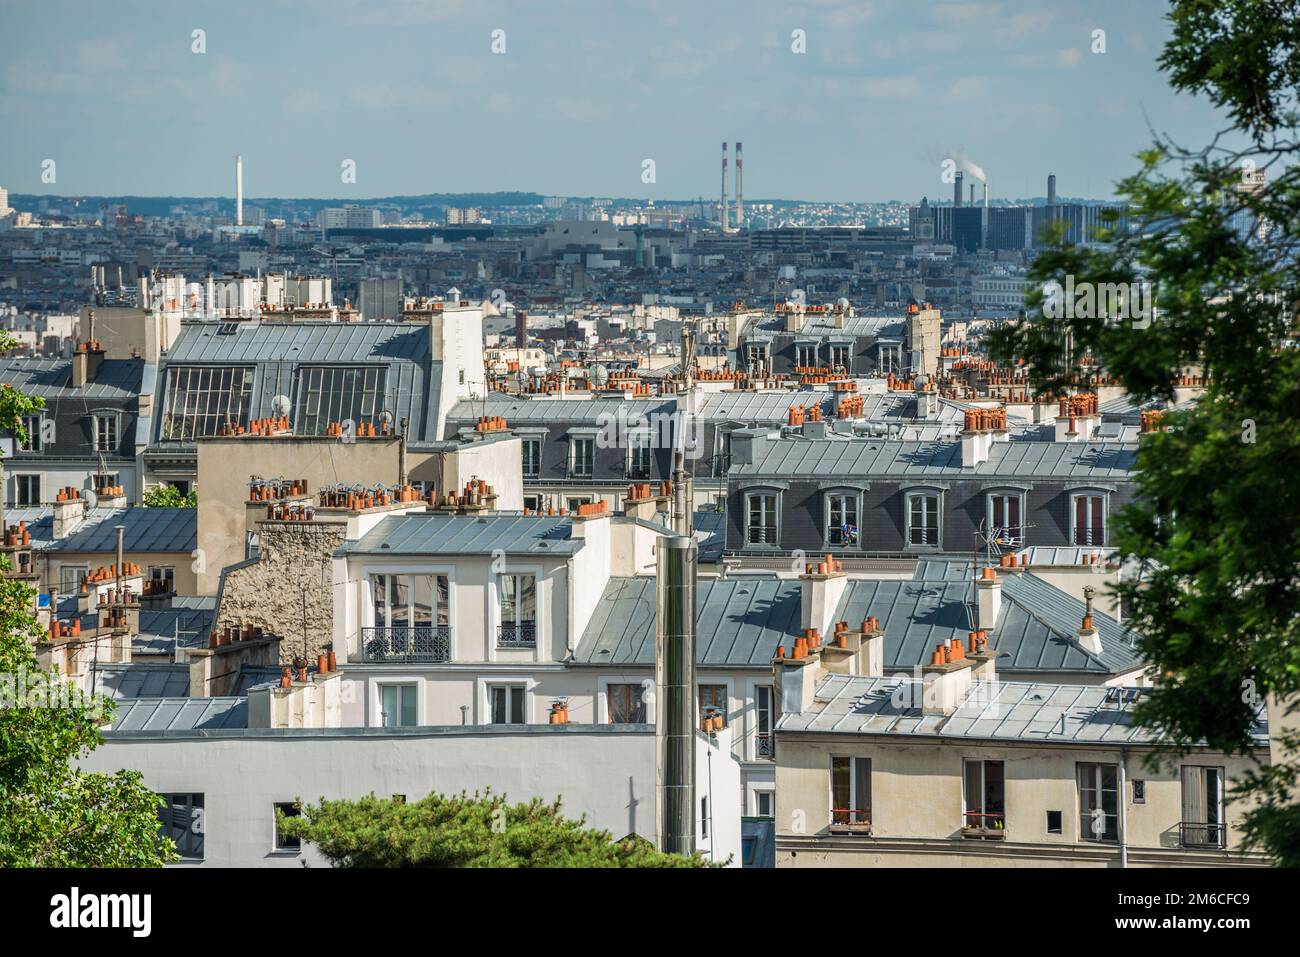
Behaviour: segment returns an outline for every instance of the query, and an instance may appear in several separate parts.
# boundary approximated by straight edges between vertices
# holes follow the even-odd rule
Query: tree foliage
[[[488,790],[483,794],[448,796],[432,794],[413,804],[370,796],[355,800],[327,800],[301,808],[301,817],[277,815],[282,833],[314,844],[335,867],[709,867],[703,859],[663,853],[638,836],[615,842],[608,831],[585,828],[583,820],[567,819],[560,812],[560,802],[549,803],[539,800],[514,804]]]
[[[197,491],[193,489],[187,493],[182,493],[173,485],[164,483],[146,488],[142,498],[142,503],[145,507],[162,508],[169,508],[186,507],[193,508],[197,506]]]
[[[160,865],[176,857],[173,842],[159,835],[157,811],[161,799],[143,785],[139,772],[94,773],[75,768],[72,763],[101,743],[100,720],[111,716],[112,702],[103,697],[89,700],[53,691],[68,688],[55,673],[40,670],[32,642],[44,636],[33,613],[35,594],[30,582],[3,576],[12,566],[0,555],[0,866],[34,867],[127,867]],[[0,428],[21,432],[21,417],[40,407],[40,403],[6,386],[0,390]],[[0,353],[14,345],[10,338],[0,334]]]
[[[1139,401],[1173,399],[1180,375],[1202,369],[1208,384],[1194,407],[1168,413],[1163,430],[1143,437],[1138,453],[1137,500],[1117,517],[1115,545],[1142,569],[1141,580],[1127,580],[1118,588],[1141,649],[1160,676],[1159,686],[1138,705],[1137,718],[1162,732],[1176,752],[1201,741],[1229,752],[1249,753],[1258,708],[1267,693],[1285,698],[1300,692],[1300,389],[1300,349],[1286,346],[1294,340],[1300,176],[1294,105],[1300,78],[1300,13],[1294,4],[1261,0],[1174,0],[1168,15],[1174,30],[1159,62],[1177,89],[1206,94],[1234,123],[1201,148],[1185,148],[1160,135],[1139,157],[1140,169],[1117,186],[1129,209],[1131,231],[1108,230],[1104,246],[1068,246],[1059,235],[1030,271],[1043,284],[1151,283],[1158,312],[1151,321],[1122,321],[1119,309],[1069,316],[1059,309],[1043,309],[1044,291],[1031,295],[1027,320],[997,332],[992,351],[1002,361],[1024,358],[1036,388],[1049,396],[1091,387],[1102,368]],[[1293,761],[1262,769],[1238,789],[1263,804],[1244,819],[1246,838],[1284,864],[1300,865],[1300,807],[1296,803],[1296,765]]]

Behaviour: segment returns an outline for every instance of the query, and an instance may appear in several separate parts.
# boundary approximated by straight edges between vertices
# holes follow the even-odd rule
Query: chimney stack
[[[727,182],[728,166],[728,144],[724,141],[722,145],[721,180],[720,223],[723,232],[728,231],[728,186]]]
[[[742,142],[737,141],[735,145],[735,226],[738,230],[743,227],[742,171],[743,164],[742,155]]]
[[[1050,210],[1056,206],[1056,178],[1055,174],[1049,174],[1047,182],[1047,204]]]
[[[957,171],[954,182],[954,207],[960,207],[962,204],[962,192],[964,177],[963,172]]]
[[[1096,589],[1090,585],[1082,589],[1085,602],[1085,612],[1078,635],[1080,645],[1086,650],[1093,654],[1100,654],[1102,650],[1102,644],[1099,631],[1096,627],[1093,614],[1093,597]]]
[[[987,210],[989,203],[989,187],[987,182],[984,182],[983,187],[983,204],[985,209]]]
[[[243,221],[242,211],[243,197],[242,170],[242,155],[237,155],[235,163],[236,197],[236,226],[243,226]]]
[[[695,849],[695,700],[697,547],[694,538],[683,536],[662,537],[657,543],[656,688],[657,811],[659,847],[665,852],[691,856]]]

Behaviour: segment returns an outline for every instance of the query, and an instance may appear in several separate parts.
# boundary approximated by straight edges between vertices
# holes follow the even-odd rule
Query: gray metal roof
[[[1080,646],[1077,636],[1084,612],[1084,603],[1029,572],[1001,575],[1002,597],[998,620],[990,627],[990,645],[999,655],[995,664],[999,672],[1014,673],[1066,672],[1119,675],[1141,668],[1142,660],[1131,635],[1117,620],[1094,610],[1094,621],[1102,642],[1101,654],[1093,654]],[[856,627],[868,616],[876,615],[885,631],[884,667],[905,670],[927,662],[936,644],[958,638],[964,641],[972,625],[968,610],[972,597],[970,564],[954,561],[920,561],[913,580],[850,580],[834,617]]]
[[[52,507],[48,506],[6,507],[3,514],[4,524],[17,526],[20,521],[25,521],[32,541],[32,547],[38,549],[48,547],[52,536]]]
[[[800,732],[891,735],[994,740],[1028,741],[1047,745],[1152,744],[1160,739],[1153,730],[1134,724],[1132,711],[1141,693],[1136,689],[1029,682],[974,682],[953,715],[921,715],[920,684],[913,679],[828,675],[818,686],[814,709],[782,715],[776,729],[783,733]],[[1257,745],[1267,744],[1267,729],[1262,712],[1253,732]]]
[[[697,663],[703,667],[769,667],[778,645],[792,646],[793,639],[800,633],[800,587],[798,581],[746,578],[730,579],[699,579],[697,593]],[[652,667],[654,663],[656,579],[648,576],[610,579],[574,653],[575,664]]]
[[[693,531],[698,543],[698,561],[703,562],[720,562],[725,546],[726,530],[726,515],[718,511],[695,511],[692,517]]]
[[[216,596],[173,596],[171,608],[141,609],[139,633],[133,640],[133,650],[137,653],[165,654],[171,652],[176,645],[192,647],[206,647],[216,611]]]
[[[242,696],[229,696],[191,699],[174,697],[158,698],[138,698],[118,703],[111,726],[105,733],[240,729],[247,728],[247,698]]]
[[[72,360],[66,359],[9,357],[0,360],[0,384],[7,384],[22,392],[47,399],[70,398],[125,400],[135,399],[140,393],[145,364],[144,359],[104,359],[98,367],[94,380],[78,388],[71,385]]]
[[[337,554],[406,555],[473,555],[494,553],[566,556],[577,552],[585,544],[583,538],[571,538],[572,521],[567,517],[524,516],[520,515],[452,516],[426,512],[386,517],[359,540],[341,546]]]
[[[184,664],[131,663],[127,664],[101,664],[98,668],[98,686],[101,691],[117,700],[146,698],[181,697],[189,696],[189,667]]]
[[[431,361],[428,324],[401,322],[262,322],[253,320],[233,324],[234,332],[222,333],[218,330],[230,323],[185,321],[178,337],[164,358],[164,367],[200,365],[253,366],[255,370],[248,418],[270,416],[276,396],[297,397],[297,369],[305,365],[387,365],[382,408],[393,413],[395,422],[408,417],[412,444],[434,441],[442,363]],[[159,430],[168,404],[165,390],[171,386],[166,375],[155,406]]]
[[[952,441],[928,442],[898,441],[873,438],[845,439],[807,439],[800,437],[768,438],[753,442],[754,462],[732,466],[731,474],[740,477],[833,476],[914,478],[918,480],[971,476],[1019,478],[1024,477],[1063,478],[1078,480],[1123,481],[1128,479],[1137,459],[1135,446],[1108,443],[994,442],[987,461],[971,468],[962,468],[960,443]]]
[[[136,506],[127,508],[109,509],[96,508],[88,510],[86,519],[67,538],[51,542],[48,548],[60,552],[107,553],[116,550],[116,524],[124,525],[124,550],[128,552],[192,552],[197,546],[197,508],[151,508]]]

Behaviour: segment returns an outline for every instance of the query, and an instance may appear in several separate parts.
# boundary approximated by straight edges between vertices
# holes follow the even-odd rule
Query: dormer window
[[[595,438],[587,436],[573,436],[570,441],[570,450],[569,477],[574,478],[591,478],[593,474]]]
[[[1106,544],[1106,495],[1101,492],[1080,492],[1071,496],[1071,544],[1078,546],[1102,546]]]
[[[748,493],[746,513],[747,517],[746,534],[746,542],[750,545],[758,545],[775,546],[778,542],[778,511],[779,495],[774,491],[762,490]]]
[[[936,491],[917,491],[906,494],[907,542],[910,547],[940,547],[940,494]]]
[[[837,547],[857,547],[860,543],[858,519],[858,495],[854,493],[837,493],[826,495],[826,518],[825,539],[828,546]]]
[[[996,544],[1015,547],[1024,543],[1023,513],[1023,495],[1019,492],[996,492],[988,495],[988,511],[989,533]]]
[[[119,446],[119,416],[115,413],[102,413],[94,415],[94,448],[96,452],[117,453]]]

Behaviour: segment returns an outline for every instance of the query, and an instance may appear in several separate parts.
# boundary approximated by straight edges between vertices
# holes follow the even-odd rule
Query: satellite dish
[[[391,431],[393,424],[394,416],[389,410],[383,410],[378,417],[382,427]]]
[[[92,489],[86,489],[84,493],[87,509],[95,509],[98,505],[98,494]]]
[[[602,363],[596,363],[592,365],[591,376],[592,381],[595,386],[600,387],[606,384],[609,379],[609,373],[607,367]]]
[[[273,398],[271,405],[272,413],[277,417],[284,417],[289,416],[292,410],[292,404],[290,398],[284,395],[278,395]]]

